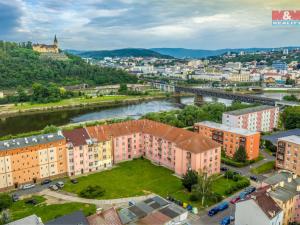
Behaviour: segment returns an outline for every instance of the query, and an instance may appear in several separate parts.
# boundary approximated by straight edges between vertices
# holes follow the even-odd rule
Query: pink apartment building
[[[228,126],[239,128],[241,128],[253,131],[260,131],[266,132],[271,131],[278,126],[279,111],[278,107],[263,105],[261,106],[254,107],[250,108],[247,108],[229,112],[223,113],[222,119],[222,123]]]
[[[161,165],[175,171],[176,174],[181,175],[185,174],[188,169],[199,171],[200,170],[204,170],[210,174],[219,173],[220,169],[221,148],[219,144],[200,134],[174,127],[164,124],[148,120],[138,120],[134,121],[130,121],[108,125],[100,126],[108,136],[111,136],[113,140],[113,158],[115,163],[143,156],[148,159],[159,165]]]

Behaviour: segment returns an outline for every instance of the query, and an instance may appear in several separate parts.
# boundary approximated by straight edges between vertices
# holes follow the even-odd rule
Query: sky
[[[0,40],[15,41],[19,42],[26,41],[49,44],[53,42],[53,36],[57,35],[59,43],[61,49],[96,50],[127,48],[150,48],[161,47],[205,49],[264,47],[300,46],[300,27],[273,27],[271,21],[272,10],[282,10],[287,9],[300,10],[300,0],[294,0],[0,0]]]

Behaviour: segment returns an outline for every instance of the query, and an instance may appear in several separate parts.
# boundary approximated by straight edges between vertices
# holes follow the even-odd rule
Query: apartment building
[[[260,106],[249,108],[242,109],[223,113],[222,119],[222,123],[228,126],[234,127],[241,128],[253,131],[266,132],[271,131],[275,128],[277,128],[279,119],[279,109],[278,107],[263,105],[261,106]]]
[[[246,225],[244,224],[251,225],[282,225],[283,217],[283,210],[279,206],[266,191],[264,188],[253,193],[250,197],[245,200],[240,201],[236,203],[235,218],[235,225]]]
[[[278,139],[277,145],[276,162],[276,166],[277,168],[287,170],[292,172],[298,175],[300,175],[300,155],[299,150],[300,152],[300,136],[292,135],[291,136],[283,137]]]
[[[272,198],[280,207],[283,211],[283,225],[287,225],[292,222],[300,223],[300,179],[297,175],[287,171],[279,171],[278,173],[268,178],[262,182],[262,187],[266,188],[267,192]]]
[[[0,189],[11,187],[17,188],[20,184],[29,183],[36,183],[36,182],[46,178],[64,176],[67,174],[66,152],[66,144],[65,139],[61,132],[56,133],[46,134],[34,136],[3,141],[0,142]]]
[[[101,127],[95,126],[91,126],[93,127],[87,127],[86,129],[93,142],[95,151],[95,160],[94,164],[95,170],[104,169],[112,166],[113,165],[112,144],[112,138],[106,134],[103,128]]]
[[[209,174],[219,173],[220,169],[221,146],[207,138],[199,134],[189,131],[153,121],[147,120],[137,120],[101,126],[106,134],[112,137],[113,141],[113,158],[115,163],[143,156],[148,159],[159,165],[161,165],[175,171],[176,174],[181,175],[185,174],[188,169],[192,169],[197,171],[204,170]]]
[[[105,134],[102,129],[97,129],[97,127],[90,127],[88,128],[80,128],[69,131],[63,131],[63,135],[66,137],[67,153],[68,175],[70,176],[83,174],[87,173],[101,170],[108,167],[112,167],[112,143],[111,139],[107,136]]]
[[[210,138],[216,142],[222,145],[223,149],[227,156],[232,158],[240,146],[244,147],[247,154],[248,159],[251,160],[255,159],[259,156],[259,152],[260,134],[259,132],[250,131],[245,129],[227,126],[227,125],[217,123],[209,121],[205,121],[203,122],[197,123],[193,126],[195,131],[202,135]]]

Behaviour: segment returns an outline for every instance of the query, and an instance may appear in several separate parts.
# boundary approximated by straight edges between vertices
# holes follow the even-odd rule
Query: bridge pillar
[[[195,105],[197,106],[201,106],[205,103],[202,95],[195,95],[194,102]]]

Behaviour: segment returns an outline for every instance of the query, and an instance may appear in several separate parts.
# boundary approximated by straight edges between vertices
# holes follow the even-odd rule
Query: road
[[[221,165],[228,168],[233,171],[236,171],[240,173],[244,176],[248,177],[252,175],[256,176],[260,182],[264,180],[267,177],[263,175],[256,175],[252,173],[251,174],[251,169],[255,167],[259,166],[265,163],[270,161],[274,161],[276,157],[272,156],[265,151],[263,150],[260,151],[260,152],[264,157],[264,159],[255,163],[252,164],[245,167],[239,168],[223,164]]]

